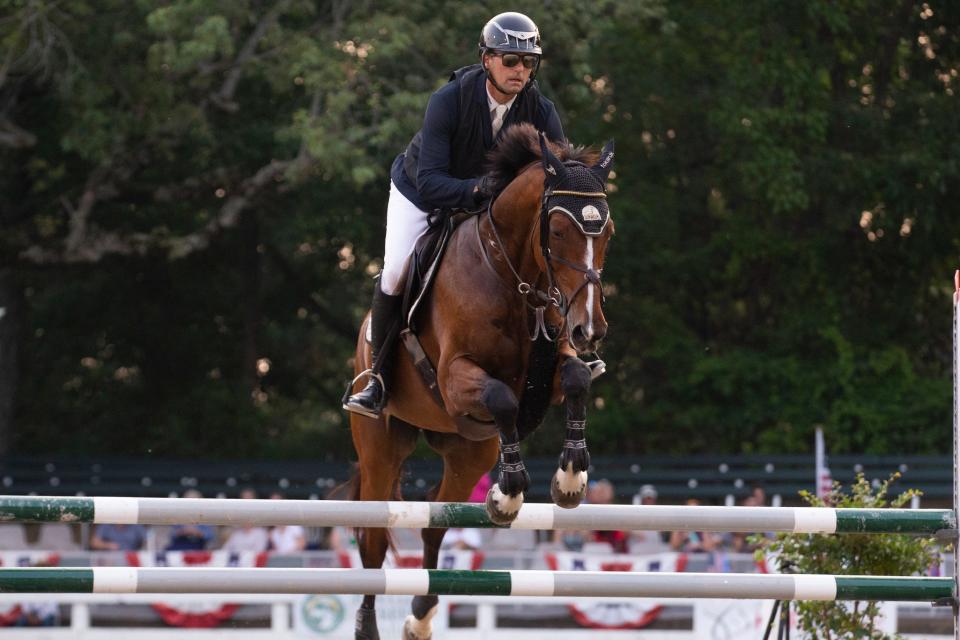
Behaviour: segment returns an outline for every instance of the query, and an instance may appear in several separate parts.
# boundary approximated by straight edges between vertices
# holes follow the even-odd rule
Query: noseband
[[[541,334],[549,341],[554,341],[555,337],[550,335],[544,319],[544,312],[549,305],[558,309],[563,320],[561,327],[565,326],[573,302],[584,288],[590,284],[596,285],[600,293],[601,304],[605,303],[601,280],[602,270],[595,270],[591,265],[581,266],[558,256],[553,256],[549,243],[549,218],[557,210],[550,207],[550,199],[560,196],[595,199],[606,199],[606,192],[590,192],[556,189],[546,186],[541,201],[541,209],[539,215],[541,253],[544,259],[548,284],[547,291],[543,291],[524,281],[510,260],[500,236],[492,212],[494,201],[489,202],[486,213],[497,245],[507,265],[517,282],[517,289],[528,308],[535,312],[535,325],[530,340],[535,341]],[[560,290],[556,283],[553,260],[585,275],[584,280],[568,298]],[[481,251],[487,263],[496,273],[485,246],[481,239]],[[476,229],[479,241],[479,216]],[[581,233],[586,237],[590,234]]]

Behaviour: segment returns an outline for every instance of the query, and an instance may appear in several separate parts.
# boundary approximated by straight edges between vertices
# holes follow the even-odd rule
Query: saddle
[[[442,260],[449,240],[457,226],[480,212],[455,211],[450,213],[438,212],[431,216],[428,230],[419,237],[408,265],[402,303],[403,328],[416,332],[414,321],[415,313],[429,292],[430,286]]]
[[[415,320],[417,311],[428,295],[433,281],[441,263],[450,239],[458,225],[480,212],[445,212],[439,211],[431,215],[428,230],[418,238],[408,266],[401,308],[402,320],[399,335],[425,385],[436,402],[445,409],[445,404],[439,390],[436,370],[418,340]],[[459,434],[468,439],[478,441],[487,439],[497,434],[496,424],[478,421],[466,416],[460,416],[455,418]]]

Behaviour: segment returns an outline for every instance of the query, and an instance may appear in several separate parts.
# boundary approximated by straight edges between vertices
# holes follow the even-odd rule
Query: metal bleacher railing
[[[242,488],[253,487],[263,498],[278,490],[290,498],[322,498],[351,475],[349,462],[307,461],[224,461],[133,458],[19,457],[0,459],[0,493],[11,495],[74,495],[162,497],[179,495],[193,487],[209,497],[236,497]],[[814,460],[812,455],[756,455],[594,457],[591,479],[607,478],[614,484],[619,502],[628,501],[645,484],[655,485],[661,503],[678,503],[688,498],[697,498],[707,504],[745,497],[758,485],[770,496],[779,495],[784,503],[798,503],[799,490],[814,491]],[[952,495],[952,461],[950,456],[906,455],[902,456],[832,455],[829,461],[834,480],[847,484],[861,471],[871,481],[883,481],[898,470],[903,476],[894,486],[894,491],[910,488],[922,490],[924,506],[948,505]],[[405,499],[421,500],[440,479],[441,463],[435,458],[408,461],[402,489]],[[549,501],[548,487],[557,462],[552,458],[526,460],[533,483],[526,499],[539,502]]]

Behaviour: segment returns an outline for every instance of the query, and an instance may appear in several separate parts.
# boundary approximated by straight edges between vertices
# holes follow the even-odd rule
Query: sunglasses
[[[504,66],[510,68],[517,66],[521,62],[526,69],[533,69],[537,67],[539,60],[539,56],[531,54],[526,54],[522,55],[511,53],[497,53],[493,55],[501,58]]]

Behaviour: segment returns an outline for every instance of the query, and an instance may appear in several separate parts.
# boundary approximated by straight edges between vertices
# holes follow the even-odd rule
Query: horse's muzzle
[[[586,325],[582,324],[576,324],[569,333],[570,343],[577,352],[582,354],[595,352],[598,348],[606,333],[607,327],[606,322],[600,323],[593,322]]]

